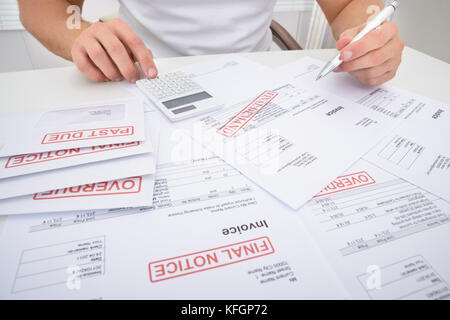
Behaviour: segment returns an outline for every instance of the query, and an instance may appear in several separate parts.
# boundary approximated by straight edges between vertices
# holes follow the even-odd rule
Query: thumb
[[[356,27],[348,29],[341,33],[339,37],[339,39],[336,44],[336,48],[340,51],[349,44],[356,35],[364,28],[366,24],[363,24]]]

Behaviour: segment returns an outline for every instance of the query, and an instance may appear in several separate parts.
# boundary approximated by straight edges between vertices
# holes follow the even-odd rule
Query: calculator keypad
[[[164,74],[154,79],[146,79],[142,81],[144,88],[150,92],[156,99],[161,100],[165,100],[169,98],[185,94],[185,93],[198,91],[203,89],[199,85],[187,77],[187,75],[182,72],[173,72]]]

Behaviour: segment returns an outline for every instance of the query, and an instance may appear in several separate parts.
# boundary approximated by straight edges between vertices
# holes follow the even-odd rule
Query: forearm
[[[381,0],[318,0],[319,5],[323,8],[330,25],[335,39],[338,39],[342,32],[346,30],[357,26],[367,22],[368,18],[374,13],[375,6],[379,7],[380,11],[384,6]],[[334,11],[326,7],[330,1],[334,1]]]
[[[18,0],[20,11],[20,19],[25,28],[45,46],[49,50],[55,54],[72,61],[71,50],[72,45],[81,32],[89,26],[89,22],[81,21],[80,28],[68,28],[67,24],[67,20],[71,14],[67,14],[67,9],[71,4],[79,5],[81,9],[84,0],[41,0],[37,1],[33,0]]]

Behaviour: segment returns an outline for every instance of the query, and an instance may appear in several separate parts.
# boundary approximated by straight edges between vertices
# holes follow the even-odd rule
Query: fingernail
[[[344,51],[342,54],[342,59],[343,61],[347,61],[351,59],[353,55],[351,51]]]
[[[134,78],[132,79],[131,79],[130,83],[131,83],[135,84],[139,79],[138,78]]]
[[[157,71],[154,67],[150,67],[148,70],[147,76],[150,78],[152,78],[156,77],[157,73]]]
[[[119,82],[123,80],[124,79],[120,77],[113,80],[116,82]]]

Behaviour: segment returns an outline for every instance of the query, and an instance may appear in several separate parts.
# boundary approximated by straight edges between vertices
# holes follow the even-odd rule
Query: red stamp
[[[149,273],[151,282],[157,282],[208,270],[260,257],[274,253],[275,251],[268,237],[264,236],[259,238],[228,245],[171,258],[148,263]]]
[[[332,182],[327,186],[318,194],[314,198],[339,192],[360,187],[370,185],[376,183],[376,182],[367,172],[363,171],[338,177],[337,179]]]
[[[12,156],[8,158],[5,168],[11,168],[44,162],[66,158],[71,157],[78,156],[95,153],[120,149],[132,147],[140,145],[140,142],[132,142],[128,143],[122,143],[105,145],[88,147],[89,148],[74,148],[66,149],[55,151],[38,153],[34,153],[18,155]]]
[[[132,177],[118,180],[114,180],[105,182],[101,182],[71,187],[43,192],[34,194],[33,200],[43,200],[65,198],[111,195],[124,194],[138,193],[141,191],[142,177]]]
[[[241,129],[260,111],[271,101],[279,94],[272,91],[265,91],[257,97],[224,125],[217,130],[217,134],[218,133],[226,137],[231,137],[237,133]]]
[[[88,129],[71,131],[51,133],[46,134],[43,139],[41,143],[42,144],[60,143],[64,142],[94,139],[123,136],[134,135],[134,126],[123,126],[121,127],[100,128],[94,129]]]

